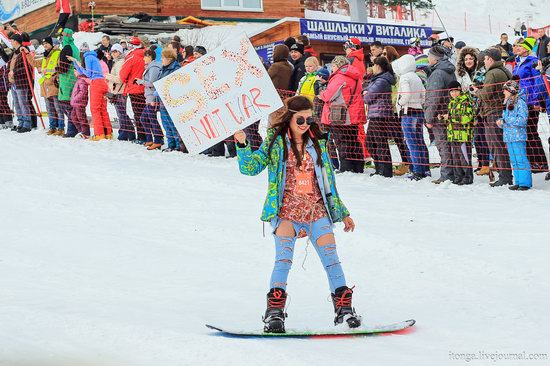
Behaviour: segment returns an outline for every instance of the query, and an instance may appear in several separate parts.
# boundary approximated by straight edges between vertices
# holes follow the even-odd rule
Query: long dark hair
[[[290,122],[296,111],[313,110],[313,103],[307,97],[301,96],[294,96],[285,101],[286,106],[282,112],[276,118],[271,127],[275,131],[269,144],[268,151],[268,156],[271,156],[271,150],[278,136],[280,136],[283,140],[284,161],[286,162],[288,158],[287,144],[285,142],[285,136],[290,133]],[[317,165],[322,167],[322,157],[319,139],[322,134],[317,123],[315,123],[310,126],[309,132],[303,135],[303,143],[306,144],[310,138],[317,153]],[[293,139],[290,139],[290,144],[297,161],[297,167],[301,167],[301,155]]]
[[[389,61],[386,57],[382,56],[381,56],[374,58],[373,63],[374,65],[378,65],[382,70],[382,73],[387,72],[394,74],[393,70]]]

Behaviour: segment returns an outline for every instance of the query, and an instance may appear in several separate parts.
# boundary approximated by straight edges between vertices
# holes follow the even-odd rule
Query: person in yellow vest
[[[306,73],[299,82],[298,88],[295,95],[301,95],[306,97],[313,102],[315,95],[314,86],[317,79],[317,71],[319,70],[320,66],[319,62],[317,58],[312,56],[305,60],[305,65]]]
[[[49,129],[47,132],[48,135],[64,135],[64,117],[58,98],[58,85],[57,76],[55,69],[59,61],[60,51],[58,45],[54,45],[53,38],[48,36],[43,40],[42,45],[45,51],[39,69],[41,76],[39,80],[41,91],[41,96],[45,99],[49,122]]]

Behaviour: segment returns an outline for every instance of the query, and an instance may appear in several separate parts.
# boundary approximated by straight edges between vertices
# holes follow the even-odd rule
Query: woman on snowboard
[[[296,239],[308,235],[322,262],[328,277],[335,313],[335,325],[346,322],[351,329],[361,326],[361,320],[352,306],[352,289],[347,287],[344,274],[337,254],[333,229],[333,222],[344,222],[344,232],[354,231],[355,224],[340,198],[336,189],[334,173],[328,152],[326,136],[322,134],[312,115],[313,103],[305,96],[295,96],[287,100],[285,110],[274,120],[262,145],[257,151],[252,151],[243,131],[239,131],[235,134],[239,167],[242,174],[253,176],[259,174],[267,167],[268,171],[269,188],[261,219],[272,224],[276,249],[276,257],[270,283],[270,290],[267,296],[267,309],[263,318],[265,332],[285,333],[284,322],[287,315],[284,311],[287,297],[286,289],[288,276],[292,263],[294,248]]]

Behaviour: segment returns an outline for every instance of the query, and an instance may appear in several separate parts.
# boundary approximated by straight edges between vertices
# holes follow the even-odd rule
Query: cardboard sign
[[[283,104],[271,80],[245,33],[239,38],[226,42],[220,47],[153,84],[173,121],[189,152],[197,154],[203,151],[282,107]]]

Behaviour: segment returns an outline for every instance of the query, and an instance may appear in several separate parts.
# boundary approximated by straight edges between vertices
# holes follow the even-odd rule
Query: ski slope
[[[405,335],[346,339],[300,340],[251,340],[221,338],[205,328],[204,323],[248,329],[260,328],[274,252],[271,236],[263,237],[259,217],[266,189],[266,173],[253,177],[240,176],[235,159],[197,157],[146,151],[136,145],[111,141],[93,142],[44,136],[43,130],[22,134],[0,130],[0,143],[3,148],[0,160],[0,366],[65,366],[286,365],[441,365],[464,364],[464,360],[451,360],[451,353],[501,352],[548,353],[548,341],[544,325],[550,321],[550,278],[548,235],[550,184],[537,174],[531,192],[512,192],[505,188],[489,188],[487,178],[477,179],[473,186],[432,185],[429,181],[411,182],[404,178],[391,179],[347,174],[337,176],[340,193],[357,223],[356,233],[346,234],[337,226],[338,250],[349,285],[355,285],[354,305],[367,324],[387,324],[411,318],[418,320],[413,332]],[[333,317],[325,274],[311,245],[306,254],[304,238],[298,243],[288,289],[290,296],[288,328],[330,329]],[[476,365],[494,365],[493,361],[470,362]],[[542,366],[549,360],[529,363]]]

